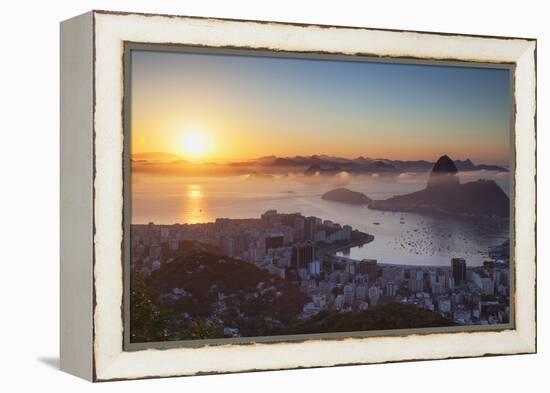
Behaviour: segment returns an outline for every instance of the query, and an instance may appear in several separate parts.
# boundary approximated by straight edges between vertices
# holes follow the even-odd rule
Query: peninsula
[[[466,216],[504,218],[509,218],[510,204],[509,198],[503,190],[499,187],[495,181],[482,179],[462,184],[459,179],[456,164],[445,154],[435,164],[430,175],[426,188],[422,190],[408,194],[395,196],[385,200],[374,200],[369,205],[370,210],[403,211],[427,213],[439,213]]]

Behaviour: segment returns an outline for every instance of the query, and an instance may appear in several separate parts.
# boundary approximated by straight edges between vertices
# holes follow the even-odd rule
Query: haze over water
[[[263,56],[222,53],[188,53],[136,50],[131,52],[131,89],[132,223],[154,222],[160,224],[213,222],[218,218],[257,218],[266,210],[275,209],[282,213],[300,213],[334,221],[374,235],[375,241],[341,254],[355,258],[374,258],[383,263],[430,265],[449,265],[451,257],[464,257],[470,265],[481,265],[489,246],[500,244],[510,235],[508,225],[498,225],[482,219],[474,220],[370,210],[366,207],[341,204],[320,199],[322,194],[337,187],[363,192],[375,201],[425,188],[428,173],[387,178],[359,174],[330,176],[303,176],[309,165],[282,170],[280,165],[266,166],[261,164],[245,169],[243,163],[271,156],[283,157],[310,156],[322,154],[350,159],[382,157],[391,160],[426,160],[433,163],[443,153],[460,160],[468,158],[479,164],[508,165],[510,156],[510,71],[503,68],[372,62]],[[462,183],[480,178],[494,179],[505,192],[509,193],[509,173],[483,172],[460,172]],[[245,174],[254,171],[259,175],[249,179]]]
[[[376,211],[364,207],[328,201],[319,198],[323,193],[340,186],[364,193],[373,199],[384,199],[392,196],[416,191],[425,187],[427,175],[403,175],[396,178],[386,179],[369,176],[304,177],[291,175],[265,179],[253,179],[246,176],[202,177],[177,177],[134,174],[132,178],[132,222],[161,224],[214,222],[216,218],[257,218],[268,209],[275,209],[282,213],[300,213],[334,221],[374,235],[374,242],[338,254],[356,259],[373,258],[382,263],[414,265],[443,265],[448,266],[452,257],[464,257],[469,265],[480,265],[487,257],[488,247],[500,244],[509,237],[508,225],[489,222],[485,219],[477,220],[410,213]],[[484,171],[460,173],[462,183],[481,178],[494,179],[505,192],[509,194],[509,174]]]

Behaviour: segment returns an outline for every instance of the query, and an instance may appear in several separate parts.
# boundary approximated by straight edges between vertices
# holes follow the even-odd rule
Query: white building
[[[440,313],[449,314],[450,314],[452,310],[451,305],[451,300],[447,298],[440,298],[438,302],[438,309]]]
[[[397,285],[392,281],[391,281],[386,284],[386,292],[387,296],[393,297],[396,296],[397,289]]]
[[[343,308],[344,304],[344,295],[340,294],[341,295],[337,295],[334,301],[334,308],[339,311]]]
[[[358,305],[358,309],[362,311],[364,311],[368,309],[369,305],[367,302],[359,302]]]
[[[354,284],[349,283],[344,286],[344,292],[343,290],[344,296],[344,303],[347,305],[353,305],[355,301],[355,288]]]
[[[412,270],[410,273],[409,283],[409,287],[410,291],[415,292],[419,292],[423,291],[424,285],[423,276],[423,272],[420,270]]]
[[[326,233],[324,230],[320,230],[315,233],[315,241],[318,242],[325,242],[326,240]]]
[[[378,303],[381,293],[380,288],[377,286],[375,285],[369,288],[369,302],[371,305],[375,305]]]
[[[321,270],[321,265],[319,260],[313,260],[309,265],[309,273],[312,275],[319,275]]]
[[[368,300],[368,285],[364,284],[361,284],[356,286],[355,294],[357,300],[364,302]]]

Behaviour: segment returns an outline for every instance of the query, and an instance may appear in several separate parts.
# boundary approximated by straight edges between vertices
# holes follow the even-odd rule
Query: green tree
[[[154,304],[151,299],[151,294],[148,292],[144,276],[138,273],[133,273],[132,277],[130,301],[130,338],[131,342],[145,342],[164,341],[169,339],[169,331],[168,326],[173,313],[169,310],[161,309]]]
[[[223,331],[221,327],[215,324],[211,324],[207,323],[201,318],[197,318],[192,320],[189,327],[182,338],[183,339],[200,339],[223,338],[224,336]]]

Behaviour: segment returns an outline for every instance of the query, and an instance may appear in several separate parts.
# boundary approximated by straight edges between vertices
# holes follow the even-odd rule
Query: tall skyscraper
[[[305,240],[315,241],[315,236],[317,229],[317,218],[312,216],[305,218]]]
[[[314,259],[314,243],[307,240],[306,242],[295,244],[292,249],[291,266],[296,269],[307,269],[309,265]]]
[[[409,283],[409,290],[413,292],[422,292],[424,289],[424,278],[423,280],[424,275],[422,270],[411,270],[410,274]]]
[[[466,280],[466,263],[464,259],[462,258],[452,258],[451,262],[452,272],[453,277],[455,284],[464,283]]]
[[[277,212],[277,210],[269,210],[267,211],[261,215],[261,221],[263,225],[267,227],[274,226],[281,223],[281,219]]]
[[[378,273],[377,260],[373,259],[364,259],[359,262],[358,267],[358,272],[362,274],[367,274],[368,278],[369,286],[374,284],[376,281],[378,277]]]
[[[302,216],[297,216],[294,220],[294,237],[295,241],[303,241],[305,238],[305,218]]]
[[[232,238],[224,238],[222,241],[222,248],[225,254],[231,258],[235,257],[235,240]]]

